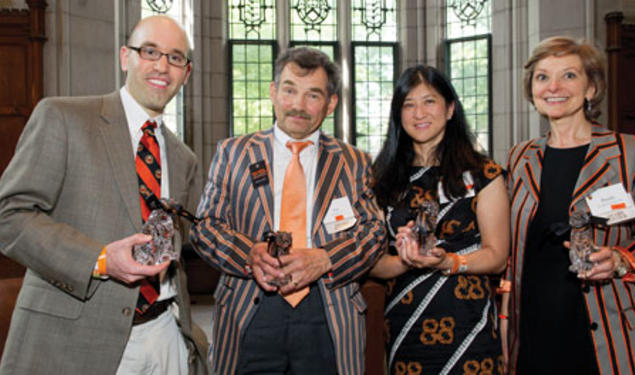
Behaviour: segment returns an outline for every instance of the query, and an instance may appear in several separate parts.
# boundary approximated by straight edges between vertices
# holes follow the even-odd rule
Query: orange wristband
[[[507,293],[511,292],[511,281],[503,279],[501,279],[499,285],[499,286],[496,290],[496,291],[498,294]]]
[[[467,270],[467,260],[465,256],[457,254],[452,252],[449,252],[445,254],[452,259],[453,263],[451,268],[443,270],[442,273],[445,275],[451,275],[459,273],[465,273]]]
[[[106,276],[106,247],[103,247],[103,248],[98,256],[96,266],[93,274],[95,277],[99,277]]]
[[[441,272],[445,275],[449,275],[454,274],[458,271],[459,265],[459,260],[458,255],[452,252],[449,252],[445,255],[450,258],[451,258],[453,263],[451,268],[446,269]]]

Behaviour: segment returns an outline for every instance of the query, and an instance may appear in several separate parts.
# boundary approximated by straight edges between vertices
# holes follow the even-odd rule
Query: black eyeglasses
[[[150,46],[144,46],[138,47],[128,46],[126,47],[130,49],[135,51],[139,54],[142,59],[153,61],[158,61],[163,55],[167,56],[167,60],[169,64],[177,67],[182,68],[186,66],[190,63],[190,59],[179,53],[164,53],[160,51],[154,47]]]

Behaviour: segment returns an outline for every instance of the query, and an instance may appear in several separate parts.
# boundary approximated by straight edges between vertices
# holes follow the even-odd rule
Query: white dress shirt
[[[307,193],[306,222],[307,226],[306,231],[306,243],[308,248],[312,247],[311,235],[313,204],[313,198],[315,186],[315,177],[318,158],[319,138],[320,134],[319,130],[315,131],[306,138],[299,140],[292,138],[281,130],[276,124],[274,124],[273,165],[273,184],[274,206],[274,224],[276,232],[280,227],[280,218],[283,183],[287,167],[292,158],[293,153],[286,145],[288,141],[310,141],[313,143],[305,147],[300,153],[300,162],[303,168],[307,184],[306,189]]]

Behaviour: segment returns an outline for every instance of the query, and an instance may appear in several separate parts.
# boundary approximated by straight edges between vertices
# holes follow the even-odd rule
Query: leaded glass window
[[[232,61],[231,114],[232,112],[231,123],[234,136],[242,135],[269,128],[273,123],[273,111],[269,95],[270,84],[273,79],[273,62],[275,47],[274,41],[264,41],[252,43],[245,41],[243,42],[230,42],[230,54]]]
[[[193,30],[193,16],[191,13],[191,0],[141,0],[141,18],[153,15],[162,14],[169,15],[183,25],[188,35],[190,42],[192,42]],[[183,88],[182,88],[166,106],[163,115],[164,124],[181,139],[184,139],[184,95]]]
[[[491,31],[491,0],[447,0],[446,16],[447,36],[450,39],[479,35],[489,34]]]
[[[336,113],[326,118],[321,128],[325,133],[350,139],[359,147],[372,153],[378,152],[386,133],[390,102],[395,78],[397,43],[396,0],[358,0],[352,1],[334,0],[227,0],[232,70],[231,78],[232,106],[230,123],[232,136],[268,128],[274,122],[268,90],[269,83],[273,78],[273,66],[278,49],[286,46],[281,40],[288,41],[289,46],[310,46],[322,50],[347,71],[343,71],[343,88],[340,94],[340,104]],[[239,51],[238,45],[251,46],[252,53]],[[289,11],[283,19],[276,19],[276,15],[282,18],[281,13]],[[342,27],[349,28],[350,32],[342,32]],[[347,20],[342,14],[350,15]]]
[[[448,0],[446,11],[447,34],[446,51],[447,72],[464,106],[466,117],[472,131],[476,137],[477,148],[484,152],[491,153],[492,138],[491,103],[491,0]]]
[[[396,74],[397,48],[396,5],[394,0],[353,0],[352,6],[353,55],[354,84],[354,104],[355,142],[357,146],[375,155],[379,152],[387,132],[389,118],[390,106]]]
[[[273,111],[269,95],[269,87],[273,77],[273,64],[276,53],[276,5],[274,0],[230,0],[228,8],[229,14],[229,19],[231,71],[231,102],[230,131],[232,136],[237,136],[272,127],[273,122]]]
[[[396,47],[389,44],[382,44],[354,43],[353,49],[354,55],[355,84],[354,88],[356,145],[374,155],[378,153],[381,148],[384,139],[387,133],[391,102],[396,72],[396,68],[394,63],[396,54]]]
[[[290,0],[290,40],[295,41],[317,41],[321,42],[328,41],[332,42],[337,40],[337,2],[333,0]]]
[[[276,13],[275,0],[230,0],[228,9],[229,11],[229,25],[230,39],[257,40],[275,40],[276,36]]]
[[[352,39],[355,41],[368,41],[397,42],[396,0],[352,0]]]

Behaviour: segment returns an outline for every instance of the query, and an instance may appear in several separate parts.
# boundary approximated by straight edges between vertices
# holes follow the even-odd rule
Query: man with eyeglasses
[[[152,237],[141,233],[141,228],[151,209],[150,198],[172,198],[191,211],[196,207],[201,188],[198,164],[194,153],[165,127],[161,117],[166,105],[187,81],[191,71],[190,48],[186,33],[174,20],[165,16],[153,16],[140,21],[132,31],[127,44],[120,49],[121,69],[127,73],[125,85],[119,91],[103,96],[71,98],[46,98],[38,104],[24,130],[13,158],[0,180],[0,251],[28,268],[12,319],[10,331],[0,366],[0,374],[206,374],[206,342],[203,332],[192,323],[184,270],[180,260],[143,266],[132,258],[132,246],[147,243]],[[180,249],[182,234],[188,230],[181,221],[182,233],[175,233],[174,247]]]

